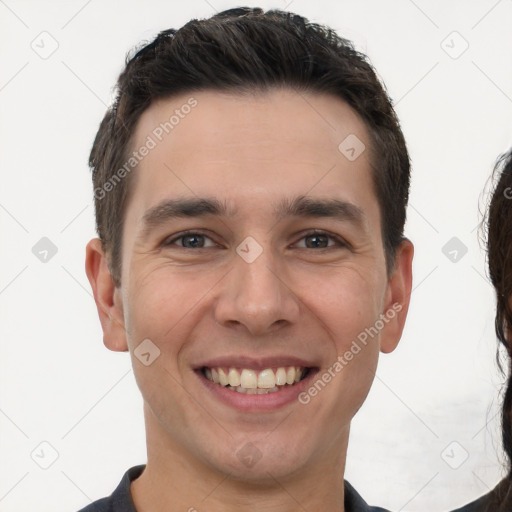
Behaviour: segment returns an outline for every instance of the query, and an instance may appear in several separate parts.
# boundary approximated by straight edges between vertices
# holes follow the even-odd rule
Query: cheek
[[[129,344],[135,345],[145,338],[150,338],[158,345],[162,351],[173,351],[173,344],[168,341],[174,339],[180,339],[179,333],[186,329],[192,318],[208,299],[208,293],[214,286],[216,280],[190,273],[188,269],[174,269],[170,271],[164,267],[142,272],[129,288],[127,327],[129,334]]]
[[[313,322],[322,325],[327,335],[327,343],[331,343],[327,364],[318,374],[311,390],[313,394],[323,394],[324,385],[317,380],[328,381],[325,386],[327,393],[318,405],[321,409],[325,407],[326,414],[332,414],[333,409],[339,417],[337,421],[344,421],[358,410],[369,392],[377,366],[380,347],[380,332],[375,326],[381,312],[383,291],[381,281],[368,279],[355,269],[344,268],[335,275],[331,274],[330,279],[318,279],[317,286],[311,287],[305,296],[309,297],[307,305],[313,316]]]
[[[310,286],[303,289],[302,298],[315,318],[327,328],[328,332],[335,342],[338,354],[342,351],[366,329],[374,325],[381,312],[383,292],[377,284],[352,269],[346,268],[328,278],[322,277],[316,280],[309,279]]]
[[[128,314],[126,318],[127,335],[135,378],[144,400],[154,416],[165,423],[165,428],[174,432],[177,437],[181,423],[175,417],[183,417],[180,414],[173,418],[169,411],[184,411],[190,399],[185,389],[184,371],[180,366],[181,355],[191,332],[195,326],[194,314],[202,303],[201,299],[205,294],[204,289],[198,288],[196,280],[192,278],[179,279],[171,278],[170,272],[158,271],[142,272],[128,287]],[[150,353],[146,361],[140,353]],[[188,414],[195,414],[192,409]]]

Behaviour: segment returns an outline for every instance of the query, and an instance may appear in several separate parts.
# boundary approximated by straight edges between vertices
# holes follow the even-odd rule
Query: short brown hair
[[[156,100],[199,90],[213,90],[238,92],[265,91],[273,87],[290,87],[299,91],[333,94],[351,106],[365,122],[374,146],[373,178],[381,212],[383,239],[388,275],[393,267],[396,248],[402,240],[409,192],[410,164],[404,138],[388,95],[365,56],[355,50],[352,44],[327,27],[312,23],[297,14],[275,10],[265,12],[258,8],[238,8],[222,12],[204,20],[193,19],[178,30],[170,29],[162,32],[151,42],[129,57],[117,83],[117,96],[100,125],[89,159],[95,192],[96,227],[103,247],[108,256],[111,274],[116,286],[120,286],[122,233],[125,208],[129,192],[130,176],[113,181],[129,155],[131,141],[141,114]]]

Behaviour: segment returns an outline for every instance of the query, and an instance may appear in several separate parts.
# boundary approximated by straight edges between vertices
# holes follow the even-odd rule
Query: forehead
[[[150,147],[133,173],[132,206],[142,215],[144,210],[171,196],[218,196],[227,201],[262,209],[270,202],[277,203],[285,193],[289,197],[310,194],[326,197],[338,194],[339,198],[353,202],[376,202],[370,163],[370,141],[365,123],[346,103],[335,96],[281,89],[254,94],[236,94],[212,91],[193,92],[153,103],[142,115],[137,126],[133,146],[135,150],[144,146]]]

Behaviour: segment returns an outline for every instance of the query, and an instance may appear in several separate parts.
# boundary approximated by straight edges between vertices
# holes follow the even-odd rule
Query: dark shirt
[[[80,512],[137,512],[130,494],[130,486],[131,482],[140,476],[146,465],[140,465],[131,468],[126,472],[118,486],[110,497],[104,498],[94,502],[79,511]],[[377,507],[369,507],[348,482],[345,482],[345,506],[346,512],[389,512],[384,509]]]
[[[508,512],[512,511],[512,489],[508,480],[504,479],[489,493],[470,503],[461,508],[457,509],[451,512]]]

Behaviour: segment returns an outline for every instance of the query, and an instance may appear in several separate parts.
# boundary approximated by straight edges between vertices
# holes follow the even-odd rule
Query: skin
[[[210,91],[193,92],[198,105],[145,157],[132,177],[132,193],[127,206],[123,235],[121,287],[115,288],[98,238],[87,245],[86,269],[95,298],[108,349],[131,352],[135,377],[143,396],[149,458],[145,472],[132,484],[131,491],[138,512],[173,510],[248,511],[344,510],[342,481],[351,419],[363,403],[373,380],[380,351],[391,352],[399,342],[407,313],[411,288],[412,244],[406,240],[398,247],[394,272],[387,276],[382,239],[380,213],[371,175],[370,158],[371,143],[363,121],[343,101],[330,95],[301,94],[285,89],[250,95],[228,94]],[[401,311],[305,406],[297,400],[271,411],[241,411],[220,401],[204,387],[194,370],[199,361],[222,355],[258,357],[288,354],[313,362],[321,376],[366,328],[374,325],[380,314],[392,309],[393,304],[401,304]],[[163,200],[185,197],[216,198],[238,212],[234,215],[173,218],[145,231],[144,214]],[[293,216],[275,217],[274,204],[300,196],[316,199],[337,199],[356,205],[362,213],[360,224],[348,219]],[[138,148],[155,127],[189,99],[189,94],[153,103],[139,120],[133,145]],[[149,366],[142,365],[132,352],[147,337],[161,350],[160,356]],[[337,148],[349,134],[355,134],[367,149],[352,163]],[[247,263],[235,250],[248,235],[254,238],[264,251],[253,263]],[[172,240],[185,229],[205,235],[203,249],[183,247],[184,239]],[[248,468],[236,453],[250,441],[262,457]],[[307,235],[314,228],[337,238],[320,238],[325,248],[310,245],[320,239]]]

